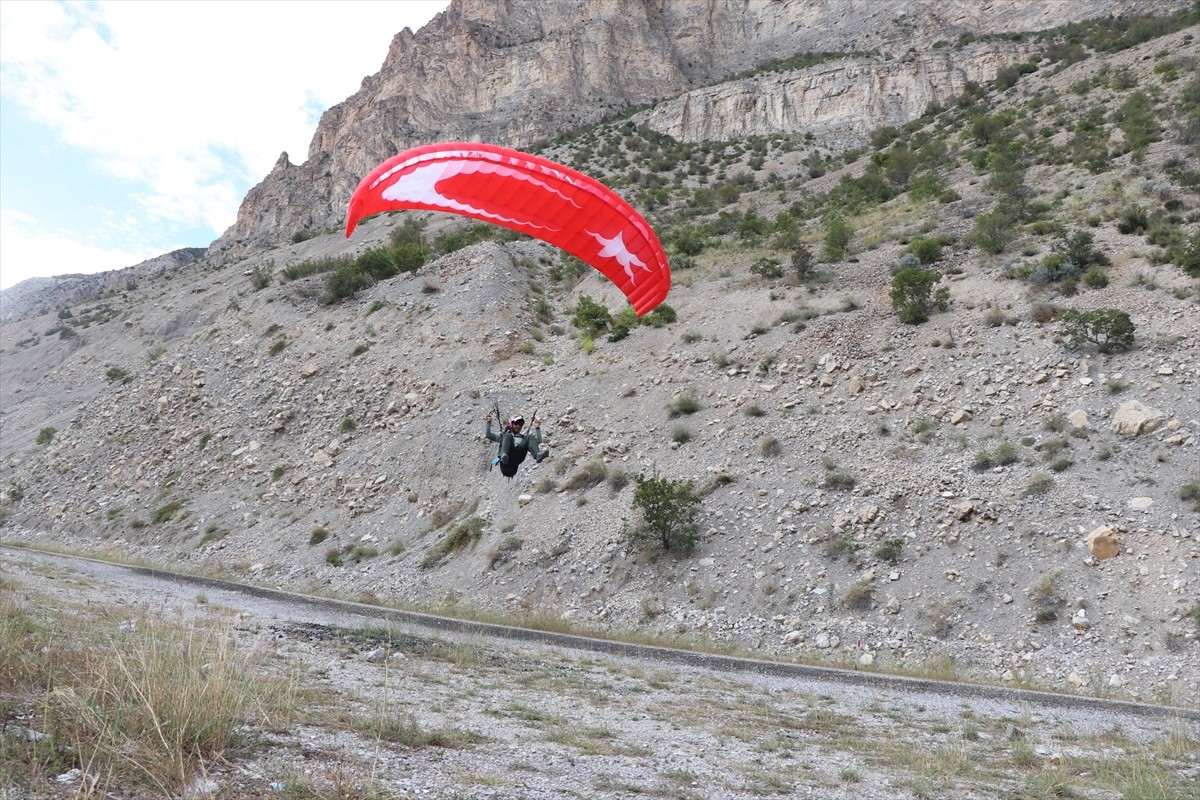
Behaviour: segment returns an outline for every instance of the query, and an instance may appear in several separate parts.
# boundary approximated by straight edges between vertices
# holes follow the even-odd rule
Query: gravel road
[[[1157,761],[1166,777],[1165,797],[1194,797],[1200,774],[1200,712],[1118,702],[752,661],[457,622],[268,589],[23,549],[3,548],[0,572],[19,595],[86,609],[105,608],[115,625],[130,611],[189,621],[216,614],[231,620],[239,641],[288,659],[315,683],[337,694],[351,715],[404,716],[422,729],[458,732],[457,747],[406,747],[332,723],[267,734],[253,756],[214,768],[194,793],[222,797],[304,796],[301,791],[330,791],[345,782],[371,787],[376,796],[412,798],[618,798],[656,796],[688,798],[952,798],[1037,797],[1052,786],[1066,786],[1086,797],[1119,797],[1121,788],[1101,775],[1103,763]]]

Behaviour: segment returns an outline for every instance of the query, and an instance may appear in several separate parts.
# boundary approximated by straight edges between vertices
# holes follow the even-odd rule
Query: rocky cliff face
[[[981,5],[973,0],[750,0],[453,0],[449,8],[416,34],[406,29],[396,36],[380,72],[365,79],[359,92],[325,113],[314,136],[305,164],[293,165],[285,152],[271,173],[246,196],[235,224],[209,248],[222,261],[288,240],[297,233],[340,225],[346,202],[361,176],[379,161],[415,144],[442,140],[485,140],[518,147],[640,106],[666,104],[646,117],[649,124],[684,137],[718,138],[783,131],[865,131],[914,119],[931,103],[953,95],[967,79],[990,79],[998,67],[1022,58],[1020,47],[982,47],[957,56],[931,50],[938,43],[953,44],[962,33],[986,34],[1037,30],[1104,14],[1161,12],[1187,4],[1182,0],[1104,0],[1046,3],[1029,0],[1004,0]],[[694,92],[770,61],[806,52],[876,53],[873,60],[741,81],[732,85]]]
[[[778,134],[812,133],[834,150],[861,145],[872,131],[882,126],[899,126],[920,116],[928,107],[945,105],[961,94],[969,83],[992,81],[1001,67],[1027,60],[1034,49],[1024,43],[977,44],[956,52],[939,50],[887,60],[847,59],[806,69],[764,74],[694,90],[635,115],[633,120],[654,130],[688,142]]]

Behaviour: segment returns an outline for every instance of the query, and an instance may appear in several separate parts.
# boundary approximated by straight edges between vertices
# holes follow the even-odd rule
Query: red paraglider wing
[[[380,212],[404,209],[423,209],[456,213],[512,229],[553,244],[603,272],[628,298],[639,318],[664,300],[670,288],[670,273],[666,255],[647,221],[615,192],[588,176],[545,159],[506,148],[482,143],[450,143],[416,147],[378,164],[360,183],[349,202],[346,231],[348,238],[360,220]]]

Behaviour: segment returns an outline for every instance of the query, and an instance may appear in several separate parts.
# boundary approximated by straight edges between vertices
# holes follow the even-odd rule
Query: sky
[[[356,92],[364,78],[380,70],[393,36],[406,26],[415,31],[448,6],[450,0],[294,0],[101,0],[97,2],[61,2],[57,0],[3,0],[0,4],[0,290],[29,278],[120,269],[183,247],[206,247],[236,221],[237,208],[248,191],[266,176],[284,150],[294,164],[303,163],[322,112]]]

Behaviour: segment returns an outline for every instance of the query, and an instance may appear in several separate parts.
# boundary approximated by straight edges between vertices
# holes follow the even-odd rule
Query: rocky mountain
[[[932,105],[957,95],[966,81],[990,81],[998,68],[1024,60],[1029,50],[996,41],[960,51],[946,47],[963,36],[999,35],[1046,29],[1095,16],[1169,11],[1187,6],[1185,0],[1100,0],[1088,3],[1015,0],[982,4],[969,0],[930,3],[919,0],[787,0],[783,2],[739,2],[735,0],[532,0],[520,3],[458,0],[415,35],[406,29],[395,37],[380,72],[365,79],[359,92],[323,114],[303,164],[293,164],[284,152],[269,175],[245,197],[236,223],[209,248],[211,257],[226,260],[341,224],[352,189],[375,164],[408,147],[436,141],[487,141],[521,148],[578,127],[653,105],[647,124],[677,137],[721,140],[774,132],[835,133],[831,148],[850,146],[846,134],[861,136],[879,127],[912,121]],[[864,54],[865,58],[823,69],[787,69],[773,76],[706,89],[772,62],[785,66],[792,56],[819,52]]]
[[[1108,18],[1000,43],[1017,60],[955,73],[952,63],[980,62],[1000,44],[955,41],[887,63],[858,57],[761,72],[709,87],[699,85],[632,115],[546,138],[545,154],[605,179],[646,213],[671,253],[674,282],[667,313],[633,326],[613,286],[541,243],[491,234],[446,215],[378,215],[362,224],[352,240],[315,230],[239,256],[219,243],[203,257],[0,323],[0,506],[5,540],[99,552],[367,600],[550,618],[609,632],[638,629],[699,643],[874,668],[961,676],[1194,705],[1200,695],[1200,195],[1197,191],[1197,22],[1193,12],[1160,18]],[[700,498],[695,552],[659,554],[630,538],[641,520],[632,502],[638,475],[690,481]],[[541,413],[551,456],[508,481],[492,470],[481,422],[495,400],[504,412]],[[904,122],[871,129],[828,99],[828,127],[811,132],[755,95],[800,95],[815,75]],[[364,253],[417,237],[430,255],[423,267],[340,294],[332,280]],[[901,321],[895,293],[903,273],[946,291],[921,320]],[[1126,313],[1133,341],[1109,324],[1113,343],[1076,341],[1079,321]],[[574,324],[585,295],[616,318],[588,333]],[[712,115],[742,127],[736,138],[704,138]],[[434,28],[486,13],[464,2],[434,22]],[[888,104],[892,75],[926,96]],[[388,60],[397,62],[426,32],[401,35]],[[755,13],[798,11],[800,4],[750,4]],[[1095,6],[1039,6],[1075,17]],[[300,205],[303,182],[284,183]],[[276,231],[293,212],[277,207]]]

